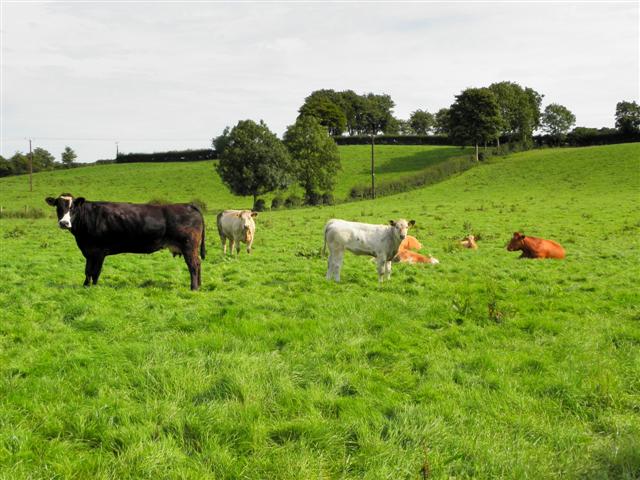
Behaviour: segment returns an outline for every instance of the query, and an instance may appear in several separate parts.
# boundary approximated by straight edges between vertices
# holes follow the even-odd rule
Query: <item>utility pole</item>
[[[29,166],[29,187],[30,187],[29,191],[31,192],[33,191],[32,184],[33,163],[32,142],[31,138],[29,138],[29,159],[30,157]]]
[[[117,161],[119,154],[118,141],[115,142],[116,148],[116,158],[115,156],[116,161]]]
[[[371,188],[372,198],[375,199],[375,176],[374,167],[375,163],[374,158],[374,139],[375,137],[373,133],[371,136]]]

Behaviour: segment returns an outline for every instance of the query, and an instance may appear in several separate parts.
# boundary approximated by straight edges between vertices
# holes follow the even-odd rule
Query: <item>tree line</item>
[[[493,144],[500,148],[500,138],[506,138],[521,150],[533,147],[533,133],[538,130],[545,132],[549,143],[560,143],[575,123],[576,117],[564,106],[553,102],[541,110],[543,95],[528,87],[523,87],[513,82],[499,82],[483,88],[468,88],[455,97],[453,104],[432,114],[426,110],[415,110],[406,121],[393,117],[394,102],[389,95],[369,93],[361,96],[350,90],[338,92],[328,89],[314,91],[305,99],[295,123],[287,128],[281,141],[263,121],[242,120],[234,128],[226,127],[222,134],[212,141],[219,158],[216,168],[222,180],[235,195],[254,197],[254,208],[262,207],[257,198],[267,193],[285,189],[296,182],[305,192],[305,203],[314,205],[331,200],[335,176],[341,167],[336,142],[365,135],[372,138],[379,134],[415,136],[416,144],[425,135],[434,134],[440,136],[441,140],[425,143],[451,143],[463,146],[475,146],[475,161],[480,159],[479,146]],[[616,108],[616,127],[621,132],[640,132],[640,108],[636,102],[619,102]],[[581,135],[589,135],[592,130],[579,127]]]

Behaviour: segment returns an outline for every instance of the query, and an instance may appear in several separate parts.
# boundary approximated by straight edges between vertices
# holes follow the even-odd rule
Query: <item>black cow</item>
[[[201,263],[198,252],[201,258],[205,259],[205,226],[203,216],[199,209],[191,204],[175,204],[163,205],[99,202],[86,201],[83,197],[74,198],[71,194],[61,194],[58,198],[46,197],[47,204],[56,207],[59,226],[70,231],[74,235],[77,245],[86,259],[85,276],[84,285],[97,284],[105,256],[123,253],[151,253],[167,247],[175,255],[183,255],[190,273],[192,290],[197,290],[201,283]]]

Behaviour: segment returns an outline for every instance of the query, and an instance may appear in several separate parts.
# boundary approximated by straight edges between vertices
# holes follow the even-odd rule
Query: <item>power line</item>
[[[210,142],[212,137],[204,138],[129,138],[113,137],[109,138],[91,137],[79,138],[59,137],[51,137],[31,136],[32,140],[69,141],[93,141],[102,142],[106,141],[111,142],[117,141],[124,142],[122,141],[133,142],[166,142],[189,141],[198,142],[205,141]],[[3,137],[2,141],[23,141],[25,137]]]

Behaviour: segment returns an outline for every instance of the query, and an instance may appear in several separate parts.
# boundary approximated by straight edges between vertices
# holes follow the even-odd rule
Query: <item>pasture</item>
[[[185,264],[165,250],[149,256],[127,255],[107,257],[99,286],[82,288],[84,261],[71,236],[50,219],[0,219],[2,287],[0,297],[0,478],[213,478],[217,479],[388,478],[639,478],[640,470],[640,311],[638,241],[640,230],[640,143],[600,147],[536,150],[496,159],[437,185],[390,197],[335,206],[259,213],[253,254],[222,258],[213,213],[207,215],[207,249],[201,292],[190,292]],[[44,196],[67,191],[90,198],[139,201],[160,198],[178,201],[202,198],[211,209],[238,205],[222,185],[213,185],[210,162],[192,164],[113,165],[38,175],[37,192],[18,193],[14,178],[0,181],[1,204],[28,204],[45,210]],[[340,284],[325,282],[326,260],[320,254],[323,224],[332,217],[374,223],[400,218],[417,220],[413,233],[441,263],[435,266],[394,265],[391,281],[378,286],[374,262],[347,253]],[[568,253],[563,261],[519,260],[504,247],[515,230],[559,241]],[[478,237],[479,251],[458,249],[457,240],[472,232]],[[342,177],[340,185],[356,183]]]

